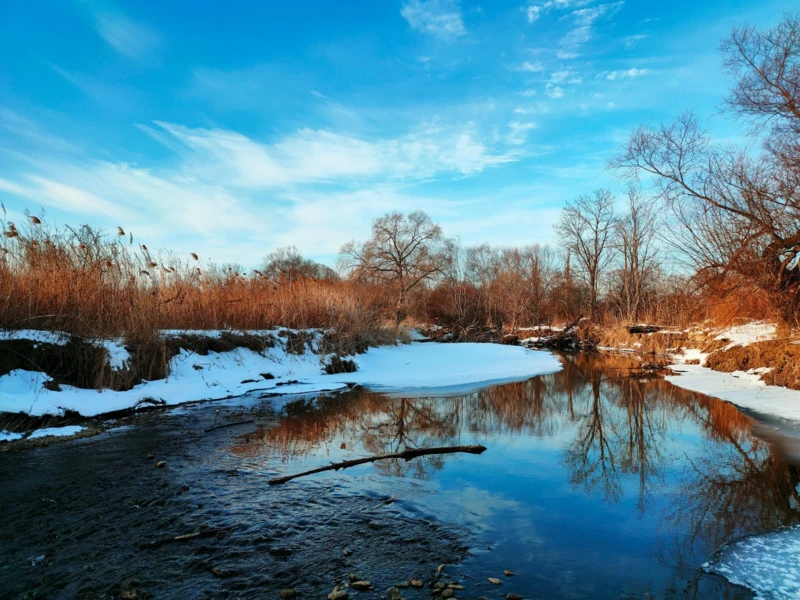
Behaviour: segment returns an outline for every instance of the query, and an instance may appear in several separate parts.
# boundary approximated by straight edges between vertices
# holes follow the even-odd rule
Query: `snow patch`
[[[711,560],[702,566],[705,571],[723,576],[731,582],[748,588],[755,592],[757,600],[773,600],[793,598],[800,598],[800,526],[791,528],[767,534],[750,537],[727,545]]]
[[[350,384],[360,384],[372,389],[387,391],[444,389],[456,386],[481,386],[505,381],[520,380],[561,370],[561,362],[548,352],[528,350],[522,347],[491,344],[455,344],[413,343],[409,345],[374,348],[354,358],[358,372],[326,375],[318,354],[293,355],[278,347],[260,353],[244,348],[202,356],[183,350],[170,361],[170,376],[166,379],[142,383],[127,391],[96,391],[61,385],[61,391],[48,390],[41,385],[49,379],[45,374],[17,369],[0,378],[0,412],[22,412],[33,416],[62,415],[69,410],[88,417],[148,405],[174,405],[192,401],[217,400],[256,391],[284,394],[309,393],[344,389]],[[265,379],[261,374],[271,374],[275,379]]]
[[[690,348],[685,348],[681,354],[677,354],[672,357],[677,364],[684,364],[691,361],[698,361],[698,365],[704,365],[709,353],[705,353],[698,349]]]
[[[125,367],[131,357],[129,353],[122,344],[122,340],[97,340],[96,344],[105,348],[107,355],[108,365],[115,370],[119,370]]]
[[[800,421],[800,391],[777,386],[767,386],[756,373],[737,372],[727,373],[716,371],[698,365],[676,364],[672,368],[680,374],[667,376],[666,380],[679,387],[724,400],[742,408],[792,421]]]
[[[0,442],[10,442],[22,438],[23,434],[19,433],[9,432],[5,430],[0,430]]]
[[[85,429],[81,426],[73,425],[71,426],[44,428],[36,430],[27,437],[27,439],[34,439],[46,437],[62,437],[75,435]]]
[[[4,330],[0,331],[0,341],[23,340],[28,340],[40,343],[47,343],[57,345],[65,345],[70,341],[71,335],[61,332],[54,332],[28,329],[26,330]]]
[[[776,324],[762,321],[755,321],[744,325],[731,327],[720,331],[715,340],[727,340],[730,342],[725,348],[726,350],[736,346],[746,346],[757,342],[773,340],[776,336]]]

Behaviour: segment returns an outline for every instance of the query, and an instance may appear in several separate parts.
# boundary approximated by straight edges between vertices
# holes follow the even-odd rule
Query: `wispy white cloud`
[[[525,61],[513,69],[515,70],[525,72],[535,73],[544,71],[544,67],[541,62],[537,61],[535,62]]]
[[[647,38],[647,36],[643,34],[634,35],[626,36],[623,40],[625,47],[630,49],[636,46],[641,41]]]
[[[576,52],[572,51],[566,51],[562,49],[557,51],[557,56],[559,59],[566,60],[577,58],[580,55]]]
[[[603,16],[611,16],[619,11],[625,3],[624,1],[619,1],[614,3],[604,4],[593,7],[574,10],[571,14],[577,24],[583,26],[583,25],[590,26],[598,19]]]
[[[649,71],[646,69],[631,68],[626,70],[618,70],[601,73],[607,80],[615,81],[614,80],[626,78],[634,78],[646,75]]]
[[[547,83],[545,87],[545,91],[546,95],[553,99],[559,99],[564,97],[564,91],[562,87],[555,85],[551,83]]]
[[[572,71],[566,70],[561,71],[553,72],[550,77],[550,82],[555,83],[559,83],[578,84],[582,83],[582,78],[577,74]]]
[[[603,18],[611,17],[621,10],[625,3],[623,0],[617,2],[604,4],[591,7],[575,9],[568,15],[574,22],[576,26],[567,33],[560,41],[560,45],[567,55],[576,54],[579,47],[592,39],[593,33],[593,27],[597,21]]]
[[[591,39],[591,27],[587,26],[580,26],[582,27],[577,27],[571,30],[561,39],[560,44],[563,46],[573,48],[587,42]]]
[[[158,122],[158,126],[183,144],[184,167],[191,169],[197,176],[225,182],[229,185],[248,188],[270,188],[299,183],[371,178],[422,178],[448,172],[460,175],[469,175],[515,159],[506,153],[494,151],[481,141],[473,125],[447,126],[430,123],[398,138],[369,141],[350,135],[327,130],[301,129],[272,144],[265,144],[233,131],[220,129],[189,128],[175,124]]]
[[[217,258],[232,259],[234,254],[247,256],[253,248],[272,248],[276,242],[302,244],[307,252],[329,252],[348,238],[367,230],[369,220],[386,210],[424,208],[434,201],[401,197],[397,189],[439,177],[466,177],[519,159],[519,147],[535,124],[512,120],[504,137],[483,136],[473,123],[452,124],[426,123],[398,137],[372,140],[345,133],[327,130],[301,129],[267,144],[231,130],[195,128],[164,122],[139,127],[175,153],[175,158],[152,169],[110,160],[92,160],[81,153],[37,154],[14,173],[0,178],[0,192],[96,223],[120,224],[148,237],[154,243],[174,244],[176,235],[199,240],[214,251]],[[339,221],[347,214],[364,213],[368,204],[368,215],[337,227],[325,222],[310,230],[306,227],[322,214]],[[332,197],[350,193],[351,205],[336,204]],[[226,251],[225,240],[238,239],[235,250]],[[319,237],[319,226],[325,225],[333,234]],[[384,190],[393,190],[384,201],[379,201]],[[295,242],[286,237],[288,230],[297,234]],[[18,130],[24,134],[32,125]]]
[[[535,115],[544,114],[550,111],[545,102],[538,102],[533,105],[529,106],[519,106],[514,109],[513,113],[521,115]]]
[[[457,0],[410,0],[402,6],[401,14],[413,29],[444,39],[452,39],[466,34],[466,29],[464,25],[461,11]]]
[[[509,133],[507,137],[508,143],[512,145],[521,145],[527,142],[528,134],[538,126],[533,122],[522,122],[514,121],[509,124]]]
[[[528,23],[531,24],[537,21],[541,16],[544,11],[551,6],[550,1],[544,5],[532,5],[528,6],[525,10]]]
[[[93,14],[95,29],[102,38],[119,53],[129,58],[140,59],[152,53],[160,44],[160,38],[147,27],[130,19],[121,13],[112,11],[100,11]]]

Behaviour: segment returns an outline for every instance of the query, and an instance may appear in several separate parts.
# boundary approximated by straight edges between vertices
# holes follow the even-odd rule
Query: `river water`
[[[102,435],[27,451],[0,453],[0,598],[278,598],[282,589],[294,588],[301,598],[323,598],[352,573],[373,583],[374,591],[350,591],[350,598],[379,599],[391,585],[415,578],[460,583],[456,598],[500,598],[511,592],[530,599],[751,598],[751,593],[699,568],[724,542],[800,523],[799,471],[772,446],[751,434],[752,421],[728,404],[676,388],[659,378],[630,376],[633,363],[621,357],[566,355],[562,372],[455,397],[390,398],[358,389],[332,396],[268,398],[248,397],[155,413]],[[488,450],[481,455],[457,454],[376,463],[300,478],[281,486],[268,486],[269,477],[304,471],[333,461],[412,448],[482,443]],[[399,590],[407,600],[432,597],[427,586]],[[202,532],[203,536],[174,541],[175,536]],[[213,429],[240,420],[254,422]]]

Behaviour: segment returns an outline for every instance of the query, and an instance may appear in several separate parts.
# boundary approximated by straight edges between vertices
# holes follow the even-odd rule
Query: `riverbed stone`
[[[351,583],[353,582],[360,581],[361,579],[356,573],[352,572],[348,574],[348,579]]]
[[[495,585],[499,585],[501,584],[501,580],[497,578],[491,577],[489,577],[488,580],[491,583]]]
[[[167,465],[166,461],[162,460],[155,463],[155,465],[156,468],[162,468],[166,466]]]
[[[358,590],[367,590],[371,588],[371,583],[366,580],[356,581],[351,583],[351,587]]]
[[[506,577],[510,577],[515,575],[516,574],[512,571],[508,570],[504,570],[503,573]]]
[[[443,598],[447,599],[449,598],[453,598],[455,595],[455,591],[451,589],[447,588],[449,589],[444,589],[441,594]]]
[[[413,579],[409,582],[412,588],[422,588],[424,585],[423,581],[418,579]]]
[[[465,588],[464,586],[456,583],[452,583],[448,585],[448,588],[452,590],[464,590]]]
[[[297,595],[297,594],[296,590],[292,588],[287,588],[289,589],[285,589],[280,592],[280,597],[284,600],[290,600],[294,599]]]
[[[514,593],[508,593],[506,596],[506,600],[522,600],[522,596],[518,594]]]
[[[401,596],[399,589],[393,586],[393,587],[388,588],[386,595],[388,599],[389,600],[400,600]]]
[[[348,598],[349,594],[347,590],[335,590],[328,595],[328,600],[345,600]]]

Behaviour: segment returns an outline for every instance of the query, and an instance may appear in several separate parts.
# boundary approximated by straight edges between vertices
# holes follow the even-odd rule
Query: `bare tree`
[[[581,195],[573,202],[568,202],[562,211],[561,217],[555,228],[561,245],[565,247],[576,260],[579,274],[585,281],[589,288],[591,315],[596,321],[599,316],[598,303],[598,294],[600,279],[612,258],[612,240],[615,224],[613,205],[615,196],[608,190],[600,189],[595,191],[593,196]]]
[[[676,232],[676,244],[697,268],[700,280],[720,286],[726,281],[743,281],[768,293],[784,325],[797,325],[800,320],[800,130],[800,16],[788,14],[778,26],[768,31],[759,31],[751,27],[736,28],[721,47],[725,66],[736,79],[736,84],[726,103],[730,110],[753,125],[753,141],[764,141],[762,152],[758,154],[747,148],[724,147],[713,143],[693,113],[685,113],[675,123],[655,129],[640,127],[610,166],[636,178],[641,173],[655,176],[658,191],[672,209],[680,228]]]
[[[651,199],[645,197],[638,187],[630,185],[626,191],[627,210],[616,222],[614,245],[619,257],[619,262],[617,299],[622,314],[630,321],[639,321],[642,315],[648,290],[652,287],[657,266],[656,229],[657,218],[654,204]]]
[[[337,275],[331,268],[304,257],[295,246],[278,248],[266,257],[258,273],[273,280],[295,281],[303,278],[329,280],[337,280]]]
[[[354,277],[393,286],[397,294],[396,320],[398,324],[404,320],[407,313],[407,294],[424,281],[432,279],[443,271],[449,263],[451,256],[440,226],[432,222],[429,216],[420,210],[407,215],[397,212],[390,213],[373,221],[371,238],[363,243],[351,242],[343,246],[340,252],[340,265]]]

